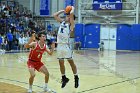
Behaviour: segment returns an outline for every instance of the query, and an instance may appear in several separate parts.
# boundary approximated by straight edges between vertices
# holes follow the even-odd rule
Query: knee
[[[49,77],[49,72],[47,72],[46,71],[45,76]]]
[[[34,78],[35,76],[35,74],[34,74],[30,76],[30,78]]]

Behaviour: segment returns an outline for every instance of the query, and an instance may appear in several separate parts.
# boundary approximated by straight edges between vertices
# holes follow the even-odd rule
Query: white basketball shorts
[[[69,45],[67,44],[58,44],[57,47],[57,53],[58,57],[56,58],[61,59],[71,59],[72,57],[72,50],[71,50]]]

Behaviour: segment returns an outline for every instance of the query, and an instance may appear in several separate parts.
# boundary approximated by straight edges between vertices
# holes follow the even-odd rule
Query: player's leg
[[[65,70],[64,59],[59,59],[59,61],[60,71],[62,75],[65,75]]]
[[[28,69],[30,74],[29,83],[29,87],[28,92],[31,93],[32,93],[32,87],[35,75],[35,71],[34,68],[30,68]]]
[[[76,65],[75,65],[73,60],[72,57],[73,52],[70,48],[69,45],[66,45],[66,51],[65,49],[66,52],[65,59],[66,57],[70,65],[74,75],[75,83],[75,87],[76,89],[79,85],[79,78],[77,73],[77,69]]]
[[[46,92],[50,92],[51,91],[48,87],[49,75],[49,73],[45,65],[41,66],[42,67],[38,70],[41,72],[45,75],[45,82],[44,91]]]
[[[69,80],[66,76],[65,74],[65,70],[64,59],[59,59],[59,63],[60,69],[62,76],[62,83],[61,88],[64,88],[68,82]]]
[[[48,83],[49,79],[49,73],[45,65],[43,65],[40,69],[39,71],[43,73],[45,76],[45,83]]]
[[[75,83],[75,88],[78,88],[79,84],[79,78],[77,72],[77,68],[73,60],[74,59],[68,59],[68,61],[70,65],[74,75]]]
[[[63,76],[65,74],[65,70],[64,59],[64,52],[63,52],[65,47],[63,46],[65,45],[62,45],[58,44],[57,49],[57,57],[59,61],[60,71]]]
[[[74,59],[68,59],[68,61],[70,65],[74,75],[77,74],[77,68],[73,60]]]

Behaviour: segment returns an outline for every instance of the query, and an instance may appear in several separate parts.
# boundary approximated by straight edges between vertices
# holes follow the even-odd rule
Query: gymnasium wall
[[[34,11],[36,15],[40,15],[40,0],[35,0],[35,4],[34,2],[35,6],[35,7]]]
[[[27,7],[27,9],[32,11],[33,13],[33,10],[38,17],[40,14],[40,0],[15,0],[17,1],[22,5],[25,7]],[[49,4],[50,8],[50,16],[57,11],[60,10],[64,9],[65,5],[65,0],[49,0],[50,2],[50,6]],[[76,15],[77,13],[78,9],[77,11],[78,5],[78,1],[76,0],[74,0],[74,3],[77,3],[75,5],[76,9],[75,7]],[[66,1],[69,2],[69,0]]]
[[[29,10],[34,11],[37,16],[41,15],[40,14],[40,0],[16,0],[25,7],[27,7]],[[50,0],[50,16],[52,16],[52,14],[59,10],[64,9],[65,4],[65,0]],[[136,22],[135,21],[134,18],[130,17],[119,17],[117,18],[118,17],[112,19],[123,21],[121,22],[130,23],[132,24]],[[85,18],[87,19],[82,22],[86,23],[97,22],[95,21],[99,22],[97,21],[104,18],[90,17],[92,18]],[[78,15],[78,8],[79,0],[75,0],[75,13],[77,17]],[[108,15],[108,13],[104,12],[97,12],[98,15]],[[86,2],[91,3],[94,1],[90,0],[83,0],[83,2],[88,3]],[[117,12],[112,12],[111,15],[116,15],[119,13]],[[53,17],[52,19],[51,17],[51,21],[54,21]],[[50,20],[48,17],[46,21]],[[131,2],[135,2],[132,0],[131,0]],[[127,6],[125,7],[129,7],[131,6]],[[71,0],[66,0],[69,1]],[[29,3],[32,2],[31,4]],[[120,13],[121,15],[121,12]]]
[[[116,50],[133,50],[135,51],[140,50],[140,24],[127,25],[125,24],[118,24],[117,27],[117,33],[116,37],[117,35],[116,46]],[[82,48],[97,48],[99,47],[98,43],[100,42],[100,24],[76,24],[75,27],[75,39],[76,37],[80,37],[80,39],[82,44]]]
[[[64,7],[64,0],[50,0],[50,16],[57,11],[63,9]],[[36,15],[38,15],[39,17],[40,13],[40,0],[35,0],[35,11]]]
[[[19,3],[20,4],[27,8],[29,11],[30,9],[30,1],[32,0],[17,0]]]

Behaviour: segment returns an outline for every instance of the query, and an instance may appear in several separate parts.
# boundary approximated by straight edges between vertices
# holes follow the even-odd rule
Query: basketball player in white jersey
[[[71,14],[66,14],[65,18],[64,20],[59,17],[60,14],[65,13],[65,10],[61,10],[57,12],[54,14],[54,18],[59,22],[60,22],[60,25],[57,36],[57,45],[58,43],[57,49],[58,57],[59,61],[60,69],[62,76],[62,84],[61,88],[64,88],[68,82],[70,80],[66,77],[65,70],[64,59],[68,59],[67,60],[69,63],[73,72],[75,81],[75,88],[78,88],[79,84],[79,78],[77,72],[77,68],[72,58],[72,50],[71,50],[69,41],[70,37],[70,31],[73,31],[74,29],[74,8],[72,5],[72,9],[70,13]]]

